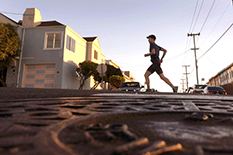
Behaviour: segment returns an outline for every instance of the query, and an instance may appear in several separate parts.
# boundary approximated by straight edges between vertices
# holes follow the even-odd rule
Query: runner
[[[162,70],[160,66],[163,61],[163,59],[165,56],[167,52],[167,50],[161,47],[156,44],[155,43],[156,38],[155,35],[152,34],[147,37],[149,44],[150,42],[150,47],[149,51],[150,53],[144,55],[145,57],[150,56],[151,58],[152,65],[148,68],[144,76],[145,76],[146,83],[147,87],[147,91],[151,91],[150,87],[150,83],[149,76],[155,72],[159,75],[161,79],[169,85],[173,90],[173,92],[177,93],[178,87],[173,85],[168,78],[165,77]],[[159,55],[159,51],[163,51],[163,55],[160,60]]]

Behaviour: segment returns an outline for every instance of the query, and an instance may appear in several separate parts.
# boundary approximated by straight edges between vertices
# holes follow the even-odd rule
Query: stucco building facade
[[[14,68],[14,73],[12,73],[12,67],[9,67],[7,72],[6,79],[6,83],[8,87],[36,88],[52,88],[73,89],[77,89],[80,84],[75,75],[75,70],[79,63],[86,60],[87,52],[87,41],[67,26],[59,22],[55,21],[46,21],[42,22],[40,12],[35,8],[28,8],[24,13],[23,20],[17,23],[3,15],[1,15],[0,22],[9,23],[16,27],[20,38],[22,42],[21,53],[17,60],[16,66]],[[90,89],[90,84],[86,83],[83,89]]]
[[[101,52],[101,49],[98,37],[84,37],[84,38],[86,41],[86,60],[89,60],[95,63],[100,64],[102,63],[105,64],[105,60],[106,56]],[[86,87],[90,88],[94,86],[95,84],[94,78],[92,77],[91,77],[87,80],[86,85]],[[102,89],[99,85],[96,89]]]
[[[210,79],[209,78],[208,85],[213,86],[221,86],[226,90],[228,94],[233,95],[233,63],[231,63],[231,64],[222,70],[217,74]]]
[[[23,15],[23,19],[17,22],[0,13],[0,22],[9,23],[14,26],[18,33],[20,39],[22,43],[20,56],[15,59],[13,64],[7,68],[6,77],[6,83],[8,87],[31,88],[50,88],[73,89],[78,89],[80,85],[80,81],[76,77],[76,69],[78,64],[86,60],[89,60],[98,64],[105,63],[106,56],[101,52],[101,48],[98,37],[82,37],[75,32],[69,27],[55,20],[51,21],[43,21],[39,10],[35,8],[27,8]],[[84,89],[89,89],[93,87],[95,82],[92,76],[85,82]],[[123,73],[126,81],[131,81],[134,79]],[[120,68],[116,64],[112,62],[113,67]],[[100,86],[96,89],[102,89]]]

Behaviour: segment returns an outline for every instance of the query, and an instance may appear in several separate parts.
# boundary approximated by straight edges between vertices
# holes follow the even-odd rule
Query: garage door
[[[54,88],[55,74],[55,64],[33,64],[28,65],[25,65],[25,67],[23,75],[23,81],[22,86],[26,88]]]

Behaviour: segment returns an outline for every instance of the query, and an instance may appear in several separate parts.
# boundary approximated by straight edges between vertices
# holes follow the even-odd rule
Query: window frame
[[[94,50],[94,58],[95,60],[98,60],[98,51]],[[95,54],[96,54],[96,55]],[[96,57],[95,56],[96,56]]]
[[[75,39],[68,35],[66,37],[66,47],[65,45],[66,49],[66,50],[71,51],[69,52],[75,53],[76,45],[76,40]],[[69,36],[69,48],[67,48],[67,42]],[[73,42],[74,40],[74,49],[72,48]],[[72,51],[72,49],[73,49],[73,50]]]
[[[50,32],[45,32],[44,46],[44,50],[57,50],[62,49],[63,45],[63,32],[61,31],[48,31]],[[61,47],[56,47],[55,49],[56,36],[53,37],[53,48],[47,48],[48,43],[47,38],[48,34],[60,34],[61,35],[60,46]]]

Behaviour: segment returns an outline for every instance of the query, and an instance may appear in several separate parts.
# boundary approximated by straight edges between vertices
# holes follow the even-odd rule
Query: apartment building
[[[233,63],[230,64],[230,65],[223,69],[217,74],[210,79],[209,78],[208,85],[215,86],[222,86],[227,92],[229,94],[233,95]]]

